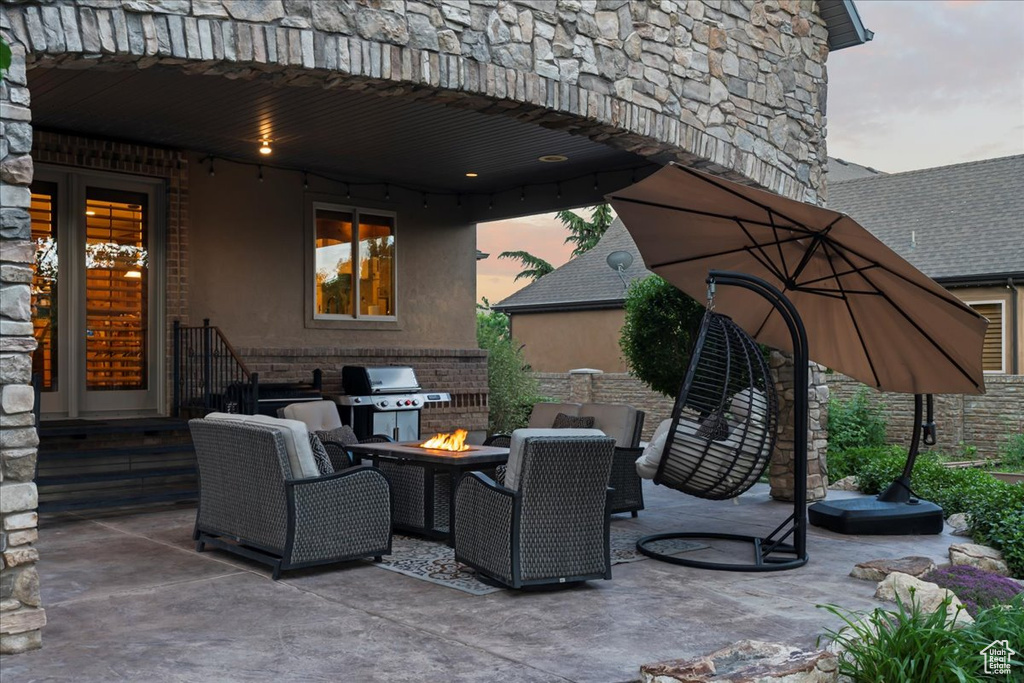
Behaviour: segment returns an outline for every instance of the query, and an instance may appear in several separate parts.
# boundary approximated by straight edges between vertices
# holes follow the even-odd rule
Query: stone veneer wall
[[[631,405],[646,412],[643,440],[648,440],[660,422],[671,417],[674,400],[651,390],[642,382],[626,373],[607,373],[585,370],[566,373],[535,373],[542,395],[559,401],[576,402],[622,403]],[[791,500],[793,495],[793,479],[792,376],[793,361],[790,355],[773,352],[771,366],[777,378],[776,386],[780,400],[780,429],[776,449],[768,470],[772,497],[781,500]],[[808,500],[818,500],[826,497],[827,487],[824,464],[827,447],[827,431],[828,387],[825,383],[824,367],[811,364],[808,389],[809,411],[808,456]]]
[[[290,349],[268,348],[238,348],[251,371],[260,373],[260,382],[278,382],[309,381],[314,369],[323,370],[323,390],[325,394],[342,394],[341,369],[344,365],[407,365],[413,368],[424,392],[437,391],[451,394],[452,402],[428,405],[421,413],[421,435],[461,428],[469,430],[487,430],[488,410],[487,356],[485,350],[470,350],[395,348],[363,349],[335,348],[310,348]]]
[[[14,42],[27,48],[29,60],[58,64],[87,56],[120,68],[145,68],[156,63],[184,65],[189,71],[246,78],[265,73],[281,84],[384,89],[393,95],[396,84],[453,105],[511,116],[579,134],[647,156],[661,153],[744,181],[748,179],[784,195],[814,202],[824,202],[827,29],[813,2],[790,0],[728,2],[684,0],[374,0],[370,2],[313,2],[306,0],[29,0],[3,6],[0,27]]]
[[[38,573],[35,565],[39,555],[33,544],[37,538],[37,491],[34,483],[37,435],[34,425],[34,393],[31,383],[31,354],[36,347],[31,319],[31,284],[35,250],[30,238],[30,185],[33,175],[32,132],[23,46],[12,45],[13,61],[0,86],[0,388],[0,556],[0,654],[25,651],[40,646],[40,629],[46,622],[45,610],[41,607]]]
[[[1024,433],[1024,375],[986,374],[985,379],[986,393],[981,395],[935,395],[935,420],[937,427],[937,444],[934,449],[950,454],[962,453],[964,445],[977,447],[976,457],[997,458],[1001,447],[1011,435]],[[860,390],[866,390],[872,402],[884,406],[887,423],[887,441],[908,447],[912,436],[913,416],[913,394],[882,393],[869,389],[860,382],[840,374],[832,374],[825,377],[834,398],[847,401]]]

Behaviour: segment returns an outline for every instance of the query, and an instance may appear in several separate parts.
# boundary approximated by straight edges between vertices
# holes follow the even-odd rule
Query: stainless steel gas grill
[[[335,397],[343,423],[350,425],[360,439],[376,434],[385,434],[399,441],[417,441],[420,437],[420,412],[427,403],[445,402],[451,400],[450,394],[442,392],[423,393],[412,368],[395,366],[378,367],[346,366],[342,368],[343,395]]]

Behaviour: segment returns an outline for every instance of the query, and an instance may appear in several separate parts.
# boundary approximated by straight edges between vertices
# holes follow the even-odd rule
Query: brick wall
[[[1009,435],[1024,432],[1024,375],[985,375],[986,393],[978,396],[958,395],[936,395],[935,400],[935,419],[937,426],[937,449],[952,454],[961,452],[963,444],[977,447],[977,457],[995,457]],[[868,395],[875,404],[884,404],[887,423],[887,438],[889,442],[909,446],[913,421],[913,394],[880,393],[868,389]],[[865,385],[843,375],[834,374],[827,377],[831,393],[836,399],[847,400]]]
[[[451,402],[428,405],[421,413],[421,433],[447,431],[457,428],[486,431],[488,422],[487,356],[484,350],[394,348],[358,349],[330,348],[238,348],[239,353],[251,371],[260,373],[260,382],[280,382],[309,381],[314,369],[323,370],[323,390],[325,394],[342,394],[341,369],[344,365],[395,365],[412,367],[423,390],[451,393]]]

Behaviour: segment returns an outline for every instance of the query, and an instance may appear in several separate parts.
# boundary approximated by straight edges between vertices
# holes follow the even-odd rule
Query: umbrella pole
[[[902,474],[877,497],[878,501],[906,503],[910,501],[912,494],[910,484],[913,468],[918,455],[922,437],[926,446],[936,444],[935,433],[933,395],[927,394],[927,422],[923,421],[923,409],[924,397],[920,394],[915,395],[913,434],[907,460]]]

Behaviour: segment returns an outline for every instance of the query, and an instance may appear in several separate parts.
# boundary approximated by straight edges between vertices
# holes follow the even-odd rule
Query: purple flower
[[[967,565],[958,565],[934,570],[921,578],[922,580],[934,583],[953,592],[963,603],[968,613],[973,617],[981,610],[1000,604],[1006,604],[1017,593],[1024,592],[1024,588],[1014,581],[1000,575]]]

